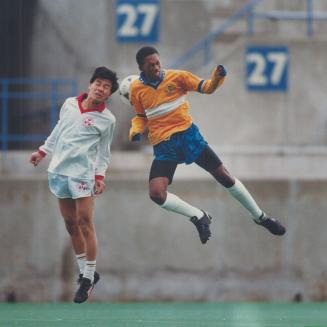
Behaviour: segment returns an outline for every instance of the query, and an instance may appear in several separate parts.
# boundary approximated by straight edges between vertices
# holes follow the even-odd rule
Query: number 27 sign
[[[116,0],[116,38],[119,43],[134,42],[151,42],[153,43],[158,41],[159,29],[160,0]]]
[[[289,55],[288,48],[284,46],[251,46],[246,49],[246,86],[249,91],[277,91],[286,92],[288,87],[288,79]]]

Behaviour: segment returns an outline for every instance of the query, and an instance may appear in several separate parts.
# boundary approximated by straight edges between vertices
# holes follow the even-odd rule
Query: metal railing
[[[316,21],[327,21],[327,12],[314,11],[313,6],[314,0],[306,0],[306,11],[287,11],[283,10],[265,11],[256,11],[257,6],[267,0],[252,0],[225,20],[221,26],[209,33],[191,48],[189,49],[172,63],[168,66],[172,68],[182,68],[197,55],[202,54],[202,61],[201,66],[205,66],[212,62],[213,54],[213,43],[231,27],[238,21],[243,18],[246,18],[247,24],[247,29],[246,31],[247,35],[254,35],[254,23],[256,19],[261,20],[291,20],[306,21],[307,25],[307,34],[309,38],[314,35],[313,22]]]
[[[19,134],[11,133],[9,129],[10,116],[9,111],[11,110],[10,101],[15,100],[37,100],[48,101],[50,105],[49,131],[53,128],[58,118],[58,104],[60,103],[66,98],[70,96],[76,95],[77,89],[77,85],[76,80],[50,79],[39,79],[17,78],[2,78],[0,81],[0,115],[1,119],[0,132],[1,151],[7,151],[9,142],[19,142],[42,141],[48,135],[42,134]],[[38,91],[32,91],[33,87],[46,87],[48,90]],[[25,90],[23,91],[14,91],[13,88],[20,88]],[[60,89],[64,87],[68,87],[69,91],[64,91]]]

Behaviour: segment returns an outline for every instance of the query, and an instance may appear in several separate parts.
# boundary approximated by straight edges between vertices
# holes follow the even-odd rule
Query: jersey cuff
[[[42,157],[45,157],[47,154],[43,151],[39,149],[38,152]]]
[[[95,175],[95,180],[103,180],[104,178],[104,176],[99,175]]]
[[[203,83],[204,85],[205,80],[201,80],[198,86],[197,90],[199,93],[203,93],[202,89],[203,87]]]

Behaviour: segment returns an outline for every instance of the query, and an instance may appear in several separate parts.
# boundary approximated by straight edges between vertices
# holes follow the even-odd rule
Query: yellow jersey
[[[214,76],[211,80],[204,80],[197,76],[187,71],[177,70],[163,70],[163,80],[155,86],[145,82],[140,79],[133,82],[131,86],[130,100],[135,110],[136,116],[132,120],[132,125],[131,132],[133,135],[144,132],[148,127],[148,137],[151,144],[154,145],[168,139],[173,134],[188,129],[192,123],[192,118],[189,113],[189,103],[186,98],[188,91],[195,91],[203,93],[212,93],[222,82],[224,78],[220,78],[218,83],[217,80],[212,88]]]

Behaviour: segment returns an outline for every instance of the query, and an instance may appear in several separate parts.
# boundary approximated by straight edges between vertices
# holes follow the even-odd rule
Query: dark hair
[[[112,95],[117,90],[119,86],[117,77],[116,72],[113,71],[105,67],[97,67],[94,72],[90,80],[90,83],[92,83],[98,78],[102,79],[106,79],[112,82],[111,91]]]
[[[147,46],[140,48],[136,55],[136,60],[139,67],[140,67],[144,64],[145,58],[146,57],[153,54],[159,54],[159,52],[153,47]]]

